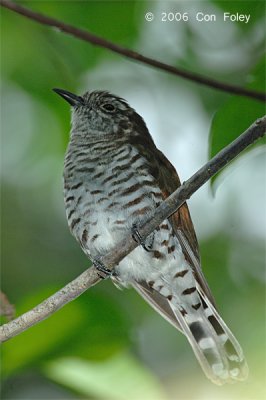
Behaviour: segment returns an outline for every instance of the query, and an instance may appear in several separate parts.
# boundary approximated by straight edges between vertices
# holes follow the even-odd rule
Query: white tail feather
[[[196,357],[207,377],[213,382],[218,385],[226,383],[231,383],[246,379],[248,372],[248,368],[244,358],[243,351],[232,333],[226,325],[211,302],[206,295],[200,285],[196,282],[196,286],[201,305],[198,309],[192,309],[187,303],[187,310],[181,307],[178,299],[173,296],[170,300],[151,288],[144,282],[135,282],[131,284],[145,300],[160,314],[177,329],[181,331],[187,338],[191,345]]]
[[[176,317],[178,322],[191,345],[194,352],[206,376],[216,384],[220,385],[246,379],[248,372],[248,368],[243,356],[243,352],[239,344],[214,307],[200,288],[198,288],[199,293],[204,305],[196,312],[192,314],[187,314],[184,310],[180,310],[180,305],[176,304],[174,299],[169,302],[173,312]]]

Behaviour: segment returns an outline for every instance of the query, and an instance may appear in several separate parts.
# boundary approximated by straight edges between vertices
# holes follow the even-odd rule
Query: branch
[[[172,66],[145,56],[129,49],[125,48],[93,34],[89,32],[68,24],[66,24],[56,19],[30,10],[9,0],[0,0],[0,4],[4,7],[11,10],[32,20],[34,20],[44,25],[55,27],[61,31],[92,44],[122,55],[128,58],[170,73],[174,75],[179,76],[194,82],[229,93],[249,97],[261,101],[266,101],[266,93],[259,92],[225,83],[188,71]]]
[[[213,176],[251,144],[265,135],[266,127],[266,117],[259,119],[235,140],[221,151],[200,169],[189,179],[185,182],[158,207],[154,211],[150,216],[143,219],[138,228],[141,237],[145,238],[150,234],[167,218],[171,215],[196,191]],[[34,308],[12,321],[0,327],[0,338],[1,342],[5,341],[15,336],[48,317],[58,310],[63,306],[80,295],[86,290],[98,283],[101,279],[98,272],[94,266],[92,266],[63,288]],[[129,235],[116,245],[111,251],[101,258],[102,263],[111,270],[127,255],[138,246],[129,232]]]

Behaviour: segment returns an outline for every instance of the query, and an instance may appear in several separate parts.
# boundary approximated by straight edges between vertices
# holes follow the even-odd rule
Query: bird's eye
[[[105,111],[110,112],[114,112],[115,110],[115,106],[113,104],[109,103],[106,103],[102,105],[102,107]]]

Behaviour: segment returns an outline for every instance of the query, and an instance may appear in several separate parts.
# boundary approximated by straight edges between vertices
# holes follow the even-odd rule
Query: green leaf
[[[60,344],[66,337],[70,337],[82,320],[82,313],[77,304],[72,303],[43,322],[35,326],[24,332],[7,342],[3,346],[3,374],[8,375],[15,371],[33,363],[35,361],[50,352]],[[26,309],[30,309],[35,305],[48,296],[47,291],[45,291],[41,295],[31,296],[31,302],[28,298],[25,302]],[[72,316],[67,319],[67,315]],[[17,311],[20,315],[20,310]]]
[[[132,356],[128,354],[121,353],[103,362],[90,362],[76,358],[62,358],[47,364],[43,369],[45,374],[51,379],[75,391],[84,396],[92,396],[98,399],[119,400],[134,400],[138,399],[153,400],[164,400],[166,398],[160,385],[156,378],[142,365]]]
[[[219,6],[224,12],[228,12],[231,14],[241,14],[250,15],[249,23],[244,23],[240,21],[235,21],[241,29],[246,30],[251,29],[258,20],[262,20],[264,15],[265,9],[265,2],[260,0],[258,1],[251,0],[247,1],[234,1],[214,0],[213,2]]]
[[[209,158],[211,158],[219,152],[223,148],[229,144],[248,128],[256,119],[262,117],[265,112],[265,107],[263,103],[246,97],[237,96],[233,96],[215,113],[212,123],[209,139]],[[254,70],[249,77],[250,83],[247,87],[251,89],[262,91],[264,87],[265,59],[264,59],[259,62]],[[215,190],[213,185],[220,173],[218,173],[212,178],[211,182],[212,190]],[[265,137],[256,143],[256,145],[260,145],[265,144]],[[254,147],[254,145],[245,150],[248,151]]]
[[[128,328],[126,316],[122,315],[119,308],[109,298],[89,293],[87,293],[70,303],[54,314],[45,320],[15,337],[3,345],[3,375],[9,375],[19,370],[31,367],[59,355],[63,356],[80,355],[92,359],[103,359],[124,348],[125,344],[128,340]],[[52,294],[51,290],[47,290],[25,300],[24,304],[17,310],[19,315],[35,306]]]
[[[103,58],[117,57],[109,50],[101,48],[62,32],[57,29],[31,22],[27,19],[17,16],[8,10],[3,9],[4,16],[2,30],[4,34],[2,53],[3,64],[2,69],[3,77],[13,81],[50,107],[54,97],[50,94],[53,87],[62,87],[75,92],[80,81],[81,76],[96,65]],[[118,43],[122,46],[132,46],[138,36],[139,22],[142,16],[142,6],[136,1],[126,2],[122,1],[90,2],[83,1],[79,2],[63,1],[32,1],[26,2],[25,6],[33,10],[88,31],[99,36]],[[15,47],[15,54],[13,46],[17,43],[21,44]]]

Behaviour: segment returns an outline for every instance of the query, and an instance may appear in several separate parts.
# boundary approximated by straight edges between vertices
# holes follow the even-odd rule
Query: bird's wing
[[[151,307],[170,323],[176,328],[182,332],[183,332],[171,307],[168,300],[158,292],[153,290],[147,283],[143,281],[138,281],[140,282],[134,281],[136,282],[131,282],[131,286],[146,300]]]
[[[190,264],[194,272],[195,278],[212,304],[216,307],[214,299],[210,289],[204,276],[201,268],[198,243],[189,211],[187,204],[185,202],[169,219],[183,250],[186,259]],[[157,149],[156,156],[156,161],[158,166],[156,179],[157,179],[164,198],[165,199],[181,185],[177,172],[173,166],[161,152]]]

